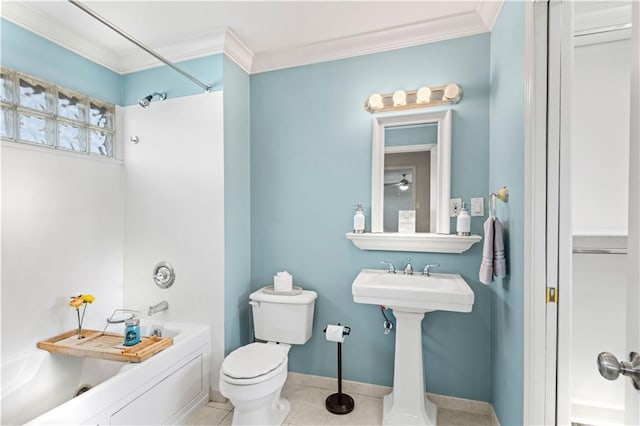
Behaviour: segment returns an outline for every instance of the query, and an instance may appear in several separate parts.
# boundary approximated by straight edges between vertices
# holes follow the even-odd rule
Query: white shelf
[[[358,234],[350,232],[345,235],[349,239],[359,248],[365,250],[374,250],[397,251],[420,252],[457,253],[462,253],[466,251],[474,244],[480,241],[482,237],[478,235],[462,236],[447,234],[421,233],[410,234],[392,233],[368,233]]]

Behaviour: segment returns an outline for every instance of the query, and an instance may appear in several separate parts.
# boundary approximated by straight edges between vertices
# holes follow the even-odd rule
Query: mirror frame
[[[431,214],[436,214],[435,225],[435,233],[432,225],[429,233],[416,233],[420,234],[450,234],[449,202],[450,196],[451,172],[452,110],[406,115],[378,117],[373,120],[372,155],[372,201],[371,205],[372,233],[383,233],[384,189],[384,161],[385,149],[384,145],[386,128],[407,125],[430,124],[437,123],[437,150],[432,150],[432,154],[437,153],[436,185],[433,185],[433,173],[432,177],[432,186],[431,203],[436,202],[436,208],[430,205]],[[435,188],[436,194],[432,194]]]

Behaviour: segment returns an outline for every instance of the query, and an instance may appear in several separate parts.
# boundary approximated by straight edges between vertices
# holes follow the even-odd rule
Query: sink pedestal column
[[[383,425],[436,425],[437,411],[436,405],[425,397],[423,368],[421,323],[424,317],[425,312],[412,312],[391,307],[396,318],[396,333],[393,390],[391,394],[385,396],[383,404]]]

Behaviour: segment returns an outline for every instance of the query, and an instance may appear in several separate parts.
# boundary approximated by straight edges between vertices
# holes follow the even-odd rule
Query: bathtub
[[[197,409],[208,401],[209,394],[211,346],[209,326],[187,323],[153,321],[141,319],[141,334],[149,335],[153,329],[160,329],[163,337],[172,336],[174,344],[141,363],[131,363],[54,354],[36,348],[31,352],[7,361],[3,360],[2,370],[1,425],[28,424],[32,425],[75,424],[111,425],[128,424],[181,424]],[[122,326],[110,326],[108,331],[122,332]]]

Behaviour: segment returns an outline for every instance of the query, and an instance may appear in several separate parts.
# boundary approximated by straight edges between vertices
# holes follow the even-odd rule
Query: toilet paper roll
[[[340,342],[340,343],[344,342],[344,326],[336,325],[327,325],[326,332],[326,340],[333,342]]]
[[[277,273],[274,277],[274,291],[281,293],[292,292],[293,287],[292,280],[292,275],[286,271],[277,272]]]

